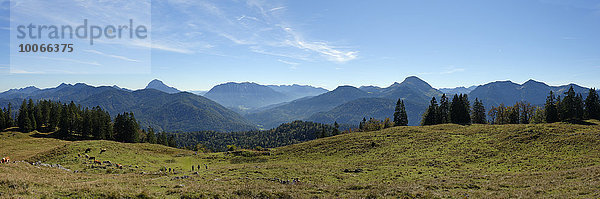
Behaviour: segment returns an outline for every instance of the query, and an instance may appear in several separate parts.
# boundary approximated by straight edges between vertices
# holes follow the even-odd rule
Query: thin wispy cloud
[[[285,64],[291,65],[295,66],[300,64],[299,63],[288,61],[283,60],[279,59],[278,60],[278,61]]]
[[[30,71],[18,69],[12,69],[11,68],[10,73],[17,74],[43,74],[46,72],[38,71]]]
[[[283,7],[278,7],[270,9],[269,11],[272,12],[280,10],[287,8],[285,7],[281,6]]]
[[[311,39],[302,34],[301,30],[294,28],[293,23],[285,19],[287,7],[281,2],[268,2],[256,0],[236,1],[211,1],[201,0],[197,1],[185,0],[171,0],[157,4],[155,9],[175,9],[182,15],[174,19],[166,18],[157,20],[153,25],[155,29],[154,35],[178,35],[180,40],[191,41],[197,40],[223,42],[223,38],[231,43],[217,46],[228,46],[232,44],[244,47],[250,52],[297,59],[325,60],[337,63],[344,63],[358,58],[358,51],[340,47],[327,41]],[[186,31],[202,32],[202,35],[193,37],[170,31],[182,22],[187,25]],[[179,20],[173,25],[174,20]]]
[[[290,66],[289,68],[294,70],[298,68],[297,67],[300,63],[293,62],[280,59],[277,60],[277,61],[288,65]]]
[[[464,72],[465,70],[464,68],[448,67],[447,69],[439,73],[442,74],[451,74],[459,72]]]
[[[95,50],[85,50],[83,51],[95,54],[100,55],[107,57],[109,57],[121,60],[132,62],[139,62],[139,60],[137,60],[129,58],[123,56],[108,54]]]

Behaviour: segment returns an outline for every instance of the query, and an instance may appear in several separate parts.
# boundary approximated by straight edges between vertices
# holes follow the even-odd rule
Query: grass
[[[583,125],[556,123],[531,125],[478,125],[462,126],[449,124],[423,127],[397,127],[374,132],[346,134],[273,149],[268,152],[242,151],[231,153],[199,153],[149,144],[129,144],[106,141],[64,141],[15,132],[0,132],[0,156],[10,156],[12,160],[27,161],[0,165],[0,197],[13,198],[67,197],[98,198],[112,197],[151,198],[460,198],[468,197],[485,198],[598,198],[600,187],[600,125]],[[99,160],[122,164],[124,168],[92,166],[87,159],[78,157],[89,147],[93,151],[87,154]],[[37,161],[50,164],[60,164],[71,171],[28,164]],[[160,168],[174,168],[177,173],[160,172]],[[197,174],[191,171],[191,165],[202,165]],[[98,154],[101,148],[108,149],[104,154]],[[597,120],[591,123],[600,124]]]

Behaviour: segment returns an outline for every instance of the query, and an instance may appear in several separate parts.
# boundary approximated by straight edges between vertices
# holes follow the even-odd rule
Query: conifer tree
[[[17,119],[17,125],[21,131],[25,132],[25,122],[26,118],[28,119],[27,103],[25,99],[22,102],[21,106],[19,108]]]
[[[130,113],[126,112],[122,114],[118,114],[116,118],[115,119],[114,126],[115,136],[117,140],[117,141],[133,143],[139,142],[139,137],[140,139],[139,132],[139,125],[135,119],[133,113]],[[164,143],[167,144],[169,143]]]
[[[36,115],[36,113],[34,103],[32,99],[29,99],[27,106],[27,112],[29,119],[31,123],[31,129],[28,131],[26,132],[29,132],[37,128]]]
[[[563,100],[559,102],[559,116],[561,121],[574,121],[581,120],[582,118],[583,108],[582,101],[577,95],[574,91],[573,87],[571,86],[567,92],[565,92],[565,96]]]
[[[396,104],[394,113],[393,118],[394,126],[399,126],[400,120],[400,112],[401,106],[400,108],[402,100],[400,99],[398,99]]]
[[[545,113],[545,120],[547,123],[551,123],[558,122],[559,120],[557,102],[555,101],[555,97],[552,91],[550,91],[550,93],[546,100],[544,111]]]
[[[482,102],[480,101],[476,98],[473,105],[472,115],[471,113],[472,122],[476,124],[483,124],[487,123],[486,120],[485,108]]]
[[[157,143],[155,132],[153,128],[152,127],[148,127],[147,139],[148,143],[155,144]]]
[[[444,94],[443,94],[440,100],[440,104],[438,113],[439,119],[438,124],[450,123],[449,116],[450,107],[447,96]]]
[[[470,110],[471,110],[470,103],[468,99],[468,95],[467,94],[463,94],[459,97],[461,98],[461,103],[463,107],[461,111],[462,115],[461,117],[462,123],[460,124],[469,124],[471,123]]]
[[[60,103],[54,103],[56,104],[52,104],[50,110],[50,118],[48,127],[48,131],[55,131],[59,124],[61,118],[61,114],[62,106]]]
[[[577,120],[583,120],[584,118],[584,108],[585,106],[583,98],[581,94],[577,94],[577,96],[575,99],[575,106],[574,104],[575,112],[575,116]]]
[[[167,146],[168,144],[168,139],[166,133],[167,132],[162,132],[161,131],[160,136],[157,137],[157,144],[159,144]]]
[[[508,115],[508,123],[511,124],[519,124],[520,118],[520,108],[518,104],[516,104],[511,107],[507,107]]]
[[[12,104],[10,103],[8,103],[8,106],[6,111],[5,124],[8,127],[13,127],[14,124],[12,112]]]
[[[24,120],[23,129],[22,127],[23,132],[30,132],[34,129],[34,125],[31,120],[32,117],[29,116],[27,111],[22,114],[26,115],[24,116]]]
[[[438,114],[437,116],[438,110],[437,111],[438,107],[435,97],[433,97],[431,101],[429,106],[425,112],[422,117],[421,124],[422,126],[429,125],[433,125],[437,124],[438,118]]]
[[[46,128],[43,130],[48,131],[50,131],[50,118],[52,102],[44,100],[42,105],[41,107],[42,117],[41,119]]]
[[[335,135],[339,135],[340,131],[339,130],[339,125],[335,120],[334,125],[333,133],[332,133],[335,137]]]
[[[41,131],[43,130],[42,128],[44,124],[43,116],[40,102],[37,103],[39,104],[34,105],[34,113],[33,115],[35,119],[36,123],[35,129],[39,130],[37,131]]]
[[[600,100],[598,95],[595,89],[591,88],[589,91],[588,95],[585,100],[585,110],[584,117],[587,119],[595,119],[600,120]]]
[[[400,101],[399,99],[400,105],[399,103],[399,107],[397,106],[398,109],[399,108],[397,116],[395,112],[394,119],[394,126],[407,126],[408,124],[407,112],[406,111],[404,101]]]
[[[470,123],[469,104],[466,95],[459,95],[461,96],[457,95],[454,96],[450,106],[450,117],[451,123],[458,124],[466,124]]]
[[[177,147],[177,144],[173,135],[171,135],[168,139],[168,146],[171,147]]]

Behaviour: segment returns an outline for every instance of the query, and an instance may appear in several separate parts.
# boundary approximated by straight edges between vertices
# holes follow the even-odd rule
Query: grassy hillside
[[[196,154],[188,151],[147,144],[125,144],[106,141],[87,141],[71,142],[45,138],[37,138],[32,134],[5,132],[0,134],[0,155],[9,155],[13,160],[40,161],[50,164],[60,164],[71,171],[43,166],[35,166],[22,162],[0,165],[0,197],[14,197],[37,198],[44,195],[63,197],[150,197],[154,198],[209,197],[235,197],[308,198],[312,197],[327,198],[395,197],[454,198],[507,198],[511,197],[538,198],[598,198],[600,187],[600,125],[557,124],[491,126],[485,125],[460,126],[456,125],[442,125],[423,127],[397,127],[374,132],[346,134],[278,148],[265,152],[242,151],[231,153]],[[82,159],[75,157],[89,147],[93,150],[88,154],[100,159],[122,164],[125,168],[93,168]],[[209,166],[193,174],[189,167],[197,164]],[[158,172],[161,167],[176,168],[177,174]],[[107,148],[107,153],[99,154],[99,148]],[[184,180],[175,177],[190,176]]]

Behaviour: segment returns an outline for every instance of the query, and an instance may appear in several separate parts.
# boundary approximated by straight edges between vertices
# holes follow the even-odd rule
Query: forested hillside
[[[341,133],[332,126],[318,123],[298,121],[294,122],[283,124],[276,128],[268,130],[225,133],[210,131],[179,133],[171,134],[174,135],[179,146],[195,150],[200,150],[207,149],[210,151],[227,151],[230,146],[235,148],[229,148],[231,150],[236,148],[253,149],[272,148],[294,144],[316,139],[320,137],[327,137]]]

